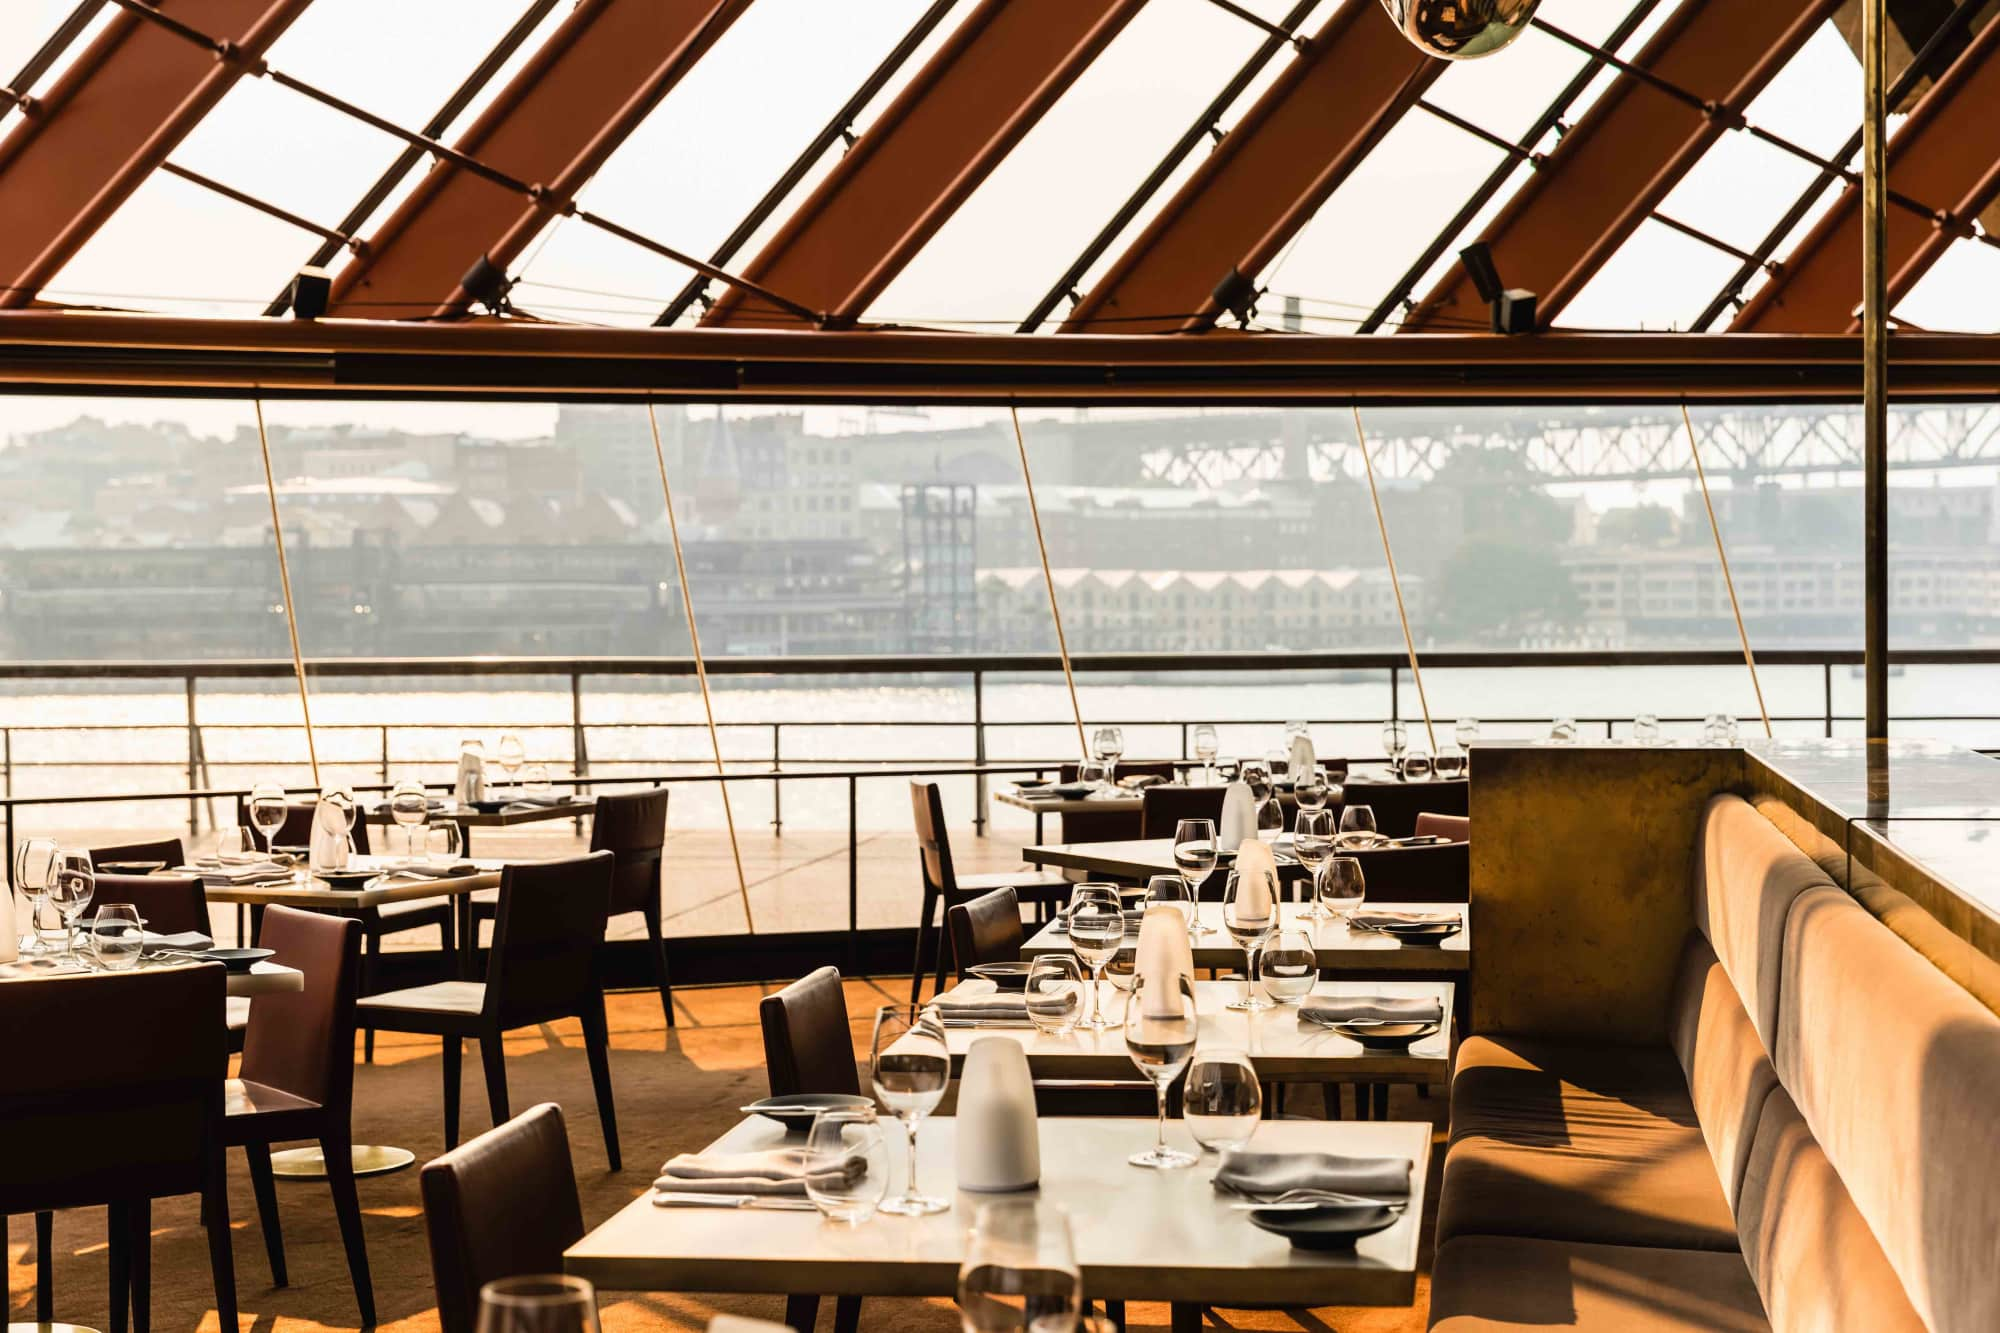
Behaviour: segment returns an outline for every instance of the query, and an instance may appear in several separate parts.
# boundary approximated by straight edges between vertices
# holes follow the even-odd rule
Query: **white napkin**
[[[1301,733],[1294,736],[1291,741],[1288,762],[1288,774],[1295,782],[1308,773],[1316,766],[1316,757],[1313,742],[1308,734]]]
[[[1272,916],[1281,897],[1279,876],[1273,849],[1255,837],[1254,832],[1240,843],[1234,868],[1238,877],[1236,900],[1238,916],[1248,919]]]
[[[314,872],[344,869],[348,864],[349,840],[345,815],[332,803],[322,799],[316,804],[312,826],[308,860],[310,869]]]
[[[1218,849],[1237,845],[1246,839],[1254,839],[1256,834],[1256,805],[1248,786],[1241,781],[1231,781],[1225,788],[1221,816],[1218,822]]]
[[[707,1333],[794,1333],[789,1325],[758,1319],[725,1314],[718,1314],[712,1317],[707,1327]]]
[[[1178,1005],[1167,1005],[1162,997],[1172,995],[1177,979],[1184,977],[1191,983],[1196,979],[1186,918],[1180,909],[1169,903],[1161,903],[1148,908],[1140,928],[1136,949],[1135,973],[1147,997],[1146,1012],[1152,1015],[1174,1015],[1179,1013]]]

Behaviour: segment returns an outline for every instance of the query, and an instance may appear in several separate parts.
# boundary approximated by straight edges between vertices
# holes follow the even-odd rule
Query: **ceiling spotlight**
[[[471,299],[484,305],[494,314],[503,314],[511,309],[509,294],[513,283],[504,270],[483,252],[460,280],[460,287]]]
[[[1382,0],[1385,9],[1407,38],[1427,54],[1443,59],[1458,60],[1485,56],[1506,47],[1527,27],[1541,0]]]
[[[300,270],[293,279],[290,292],[290,309],[294,318],[308,320],[320,318],[329,309],[330,295],[330,278],[323,268],[307,267]]]

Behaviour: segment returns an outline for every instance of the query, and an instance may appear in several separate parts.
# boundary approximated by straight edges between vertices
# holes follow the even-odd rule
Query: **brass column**
[[[1886,250],[1887,167],[1886,158],[1886,0],[1865,0],[1863,27],[1864,97],[1862,199],[1863,252],[1864,442],[1864,655],[1866,736],[1872,747],[1888,740],[1889,539],[1887,444],[1887,364],[1888,356]]]

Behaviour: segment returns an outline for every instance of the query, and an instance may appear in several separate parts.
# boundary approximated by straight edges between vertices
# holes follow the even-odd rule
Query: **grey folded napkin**
[[[1136,908],[1127,908],[1122,911],[1125,933],[1136,934],[1143,922],[1146,910],[1143,906]],[[1058,912],[1051,928],[1054,933],[1067,934],[1069,912],[1066,908]]]
[[[213,938],[199,932],[184,932],[172,934],[164,934],[148,931],[143,935],[143,950],[147,952],[166,950],[197,952],[214,948]]]
[[[1418,925],[1461,924],[1462,915],[1455,911],[1409,911],[1373,910],[1353,912],[1349,918],[1352,924],[1363,929],[1379,929],[1386,925]]]
[[[546,796],[522,796],[511,799],[508,808],[549,808],[570,803],[572,798],[566,793]]]
[[[1030,998],[1020,993],[977,995],[949,995],[937,997],[931,1004],[943,1019],[958,1021],[988,1019],[998,1021],[1016,1020],[1025,1021],[1030,1018],[1031,1012],[1045,1016],[1055,1016],[1074,1009],[1080,998],[1073,992],[1066,992]]]
[[[1333,1023],[1354,1021],[1421,1022],[1442,1022],[1442,1002],[1430,997],[1342,996],[1323,996],[1309,999],[1299,1010],[1300,1019],[1320,1023]]]
[[[1381,1198],[1408,1198],[1412,1165],[1409,1159],[1349,1157],[1322,1153],[1285,1153],[1233,1151],[1227,1154],[1213,1181],[1215,1189],[1254,1200],[1273,1198],[1295,1190],[1322,1190]]]
[[[782,1197],[805,1197],[808,1180],[829,1183],[856,1180],[867,1173],[866,1157],[858,1153],[835,1159],[800,1148],[783,1148],[764,1151],[729,1154],[681,1154],[666,1162],[654,1184],[655,1189],[670,1192],[727,1193]]]

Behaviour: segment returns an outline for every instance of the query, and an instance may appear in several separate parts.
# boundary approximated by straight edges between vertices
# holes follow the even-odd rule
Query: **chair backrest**
[[[1140,835],[1144,839],[1171,838],[1180,819],[1207,818],[1219,822],[1226,788],[1218,785],[1194,787],[1171,785],[1157,785],[1143,790]]]
[[[1452,843],[1439,845],[1380,849],[1350,853],[1361,863],[1368,903],[1442,902],[1461,903],[1469,901],[1469,843]]]
[[[607,850],[582,857],[541,863],[510,863],[503,869],[485,1000],[487,1013],[509,1027],[576,1014],[599,995],[594,959],[604,934],[614,858]]]
[[[107,862],[132,862],[159,861],[172,868],[186,864],[184,845],[178,837],[90,849],[93,870]]]
[[[1441,836],[1460,843],[1469,841],[1469,816],[1446,814],[1433,811],[1423,811],[1416,816],[1414,831],[1417,836]]]
[[[285,820],[271,841],[276,847],[305,847],[310,845],[316,801],[288,802]],[[368,854],[371,849],[366,818],[358,814],[352,832],[355,850],[359,854]],[[244,797],[237,796],[236,815],[239,825],[246,828],[252,827]]]
[[[6,1170],[0,1172],[0,1215],[198,1192],[220,1143],[223,1084],[227,1071],[223,968],[208,964],[128,972],[0,982],[0,1033],[6,1033],[7,1074],[0,1082],[0,1142],[9,1145]]]
[[[616,857],[608,913],[618,915],[651,906],[657,911],[661,885],[661,864],[670,791],[665,787],[641,792],[598,795],[592,818],[591,851],[608,850]]]
[[[920,867],[926,891],[945,893],[953,891],[956,885],[939,786],[934,782],[913,779],[911,786],[914,826],[920,854]]]
[[[194,932],[210,935],[211,927],[204,887],[199,878],[191,875],[147,875],[141,876],[101,874],[96,877],[92,910],[113,903],[129,903],[136,908],[148,931],[163,934]]]
[[[1002,887],[963,904],[954,905],[947,911],[947,926],[959,979],[966,980],[968,967],[985,963],[1018,960],[1024,939],[1019,901],[1012,887]]]
[[[1344,784],[1343,806],[1366,804],[1374,811],[1378,832],[1390,837],[1407,837],[1415,834],[1417,814],[1424,811],[1457,815],[1468,815],[1468,783],[1462,780],[1403,782],[1356,781]]]
[[[442,1333],[475,1333],[481,1286],[505,1277],[562,1272],[564,1251],[584,1235],[583,1219],[563,1116],[559,1107],[545,1102],[465,1143],[421,1168],[420,1187]]]
[[[1061,817],[1061,840],[1066,843],[1081,843],[1130,840],[1143,836],[1143,806],[1141,811],[1123,810],[1095,810],[1064,813]],[[1115,766],[1118,778],[1150,775],[1172,780],[1175,770],[1172,761],[1121,760]],[[1060,781],[1067,782],[1076,780],[1078,764],[1069,763],[1061,766]]]
[[[273,961],[303,973],[302,991],[265,995],[250,1007],[240,1076],[317,1103],[344,1120],[351,1106],[354,1062],[355,1005],[359,987],[362,939],[359,921],[272,905],[264,911],[260,944],[275,951]]]
[[[770,1093],[775,1096],[809,1093],[860,1094],[860,1082],[853,1049],[853,1037],[840,973],[826,965],[760,1001],[760,1015]]]

